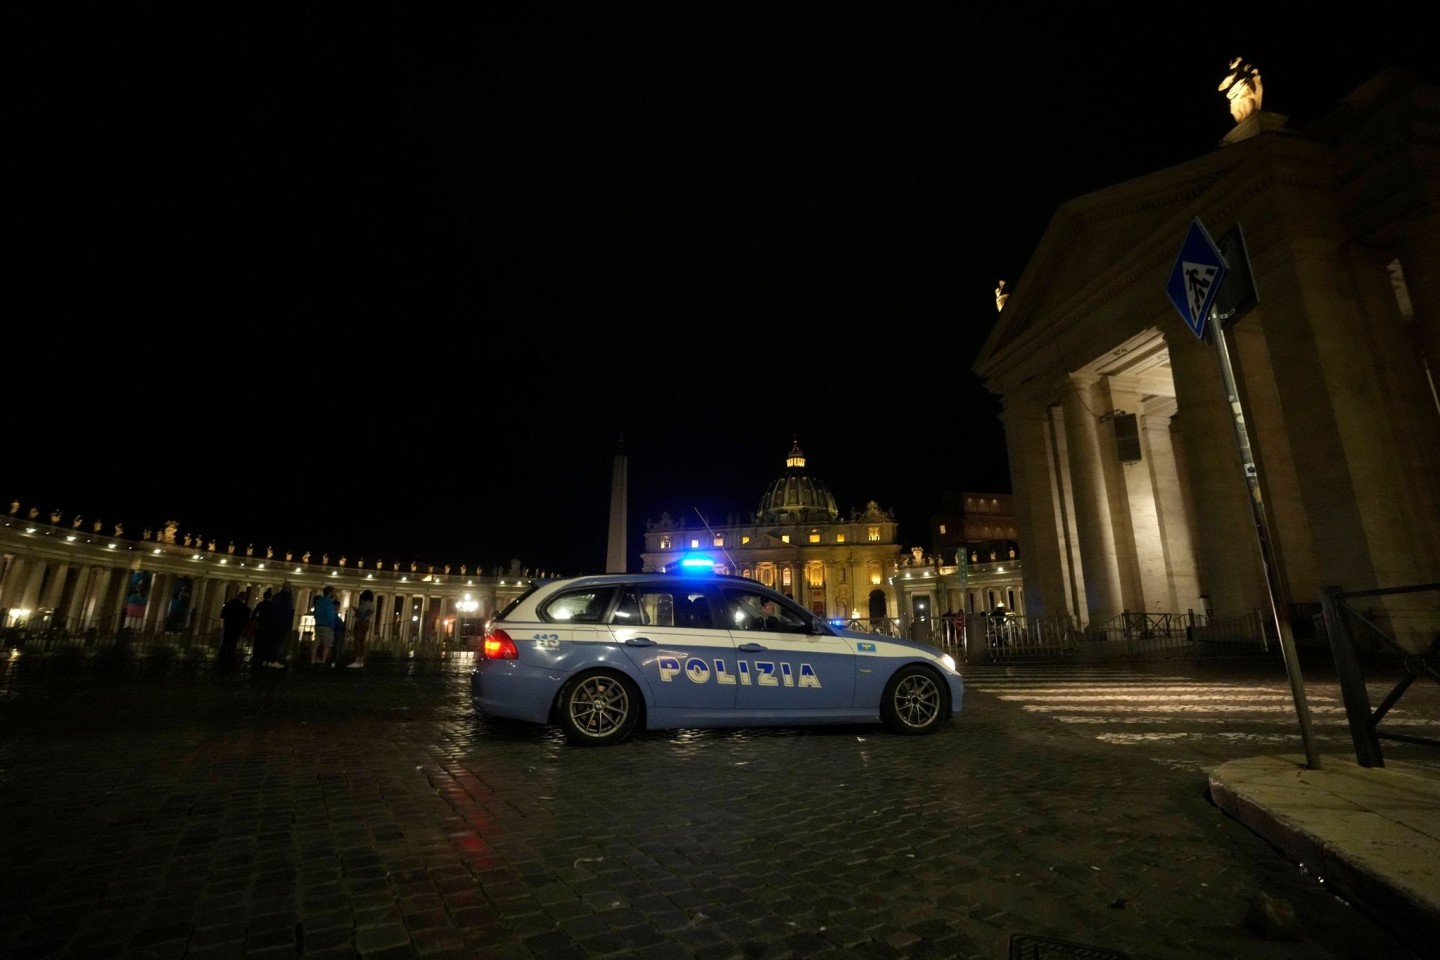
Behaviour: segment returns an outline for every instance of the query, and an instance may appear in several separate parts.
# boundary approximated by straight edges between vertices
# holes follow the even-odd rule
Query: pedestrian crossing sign
[[[1169,278],[1166,292],[1188,326],[1198,338],[1204,339],[1206,322],[1228,268],[1227,263],[1198,217],[1192,222]]]

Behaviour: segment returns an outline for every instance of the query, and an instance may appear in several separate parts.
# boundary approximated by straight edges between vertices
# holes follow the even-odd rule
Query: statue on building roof
[[[268,544],[266,548],[265,555],[266,559],[273,559],[274,555],[273,546],[268,546]]]
[[[311,555],[310,551],[306,550],[302,555],[301,559],[304,564],[309,564]]]
[[[321,561],[322,565],[329,566],[329,558],[328,553],[322,553],[322,557]]]
[[[92,532],[98,533],[101,532],[103,525],[101,520],[95,520],[92,526]]]
[[[17,515],[20,507],[20,501],[14,499],[11,503],[9,512],[11,516]]]
[[[51,523],[54,525],[60,525],[62,518],[62,514],[60,510],[57,509],[51,512]]]
[[[173,544],[176,542],[176,536],[179,528],[178,521],[170,520],[164,524],[162,542]]]
[[[123,523],[117,523],[114,527],[114,536],[118,538],[122,536],[124,531]],[[147,532],[147,539],[148,537],[148,530]]]
[[[234,542],[230,541],[227,548],[227,553],[232,556],[236,550],[236,546]]]
[[[83,518],[79,515],[76,515],[72,521],[72,528],[76,529],[80,528],[83,522]]]
[[[995,290],[995,301],[997,312],[1002,311],[1009,295],[1005,290],[1006,282],[1004,279],[1000,279]]]
[[[1239,57],[1235,57],[1229,64],[1230,72],[1220,84],[1218,90],[1226,95],[1232,117],[1237,124],[1243,121],[1261,108],[1263,95],[1262,79],[1259,70]]]

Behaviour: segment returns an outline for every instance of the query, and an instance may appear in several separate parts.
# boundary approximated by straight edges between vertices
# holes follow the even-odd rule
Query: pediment
[[[1157,323],[1167,305],[1163,285],[1189,225],[1201,210],[1224,206],[1215,197],[1242,191],[1248,176],[1246,162],[1268,147],[1261,138],[1221,149],[1191,161],[1067,201],[1057,209],[972,367],[986,380],[1007,355],[1030,349],[1037,336],[1052,337],[1058,323],[1077,323],[1119,297],[1133,298]]]

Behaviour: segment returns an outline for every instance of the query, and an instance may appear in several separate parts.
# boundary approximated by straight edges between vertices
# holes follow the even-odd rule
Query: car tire
[[[630,679],[612,671],[593,671],[572,677],[561,689],[557,703],[558,721],[569,743],[579,746],[600,746],[620,743],[628,738],[636,726],[641,708],[640,692]]]
[[[882,720],[891,731],[904,735],[920,735],[934,732],[949,715],[948,691],[940,678],[930,669],[910,663],[896,671],[887,684],[880,704]]]

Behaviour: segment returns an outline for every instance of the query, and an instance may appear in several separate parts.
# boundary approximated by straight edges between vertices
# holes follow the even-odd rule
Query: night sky
[[[938,8],[859,13],[724,4],[685,5],[645,19],[605,7],[359,22],[336,15],[204,11],[171,18],[127,11],[29,14],[12,39],[25,50],[11,140],[11,295],[5,331],[8,449],[0,469],[0,499],[140,531],[172,519],[207,539],[359,559],[583,572],[604,566],[612,458],[622,434],[630,465],[631,556],[647,519],[704,514],[714,524],[753,510],[796,439],[845,514],[873,500],[897,513],[904,545],[921,543],[944,490],[1009,491],[1000,408],[969,369],[996,319],[993,290],[1002,277],[1013,291],[1059,203],[1211,151],[1234,124],[1218,85],[1237,54],[1261,68],[1266,108],[1302,125],[1386,63],[1435,72],[1418,36],[1382,48],[1352,25],[1285,30],[1137,23],[1120,45],[1087,20],[1040,24]]]

